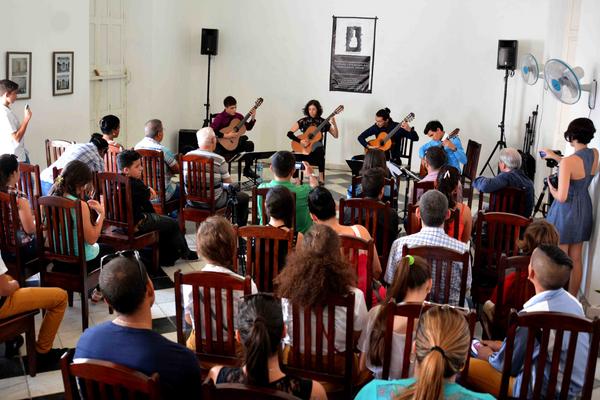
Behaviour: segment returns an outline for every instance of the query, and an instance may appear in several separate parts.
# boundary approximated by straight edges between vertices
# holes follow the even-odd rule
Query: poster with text
[[[330,91],[340,91],[364,93],[371,93],[372,89],[374,58],[376,25],[377,17],[334,17],[333,21],[330,78]]]

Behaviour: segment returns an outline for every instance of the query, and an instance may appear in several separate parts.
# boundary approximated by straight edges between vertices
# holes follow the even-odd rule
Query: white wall
[[[17,101],[12,107],[21,121],[26,101],[30,104],[33,114],[25,138],[32,162],[45,166],[44,139],[49,138],[61,138],[81,141],[89,139],[89,5],[87,0],[2,0],[3,25],[0,40],[0,77],[6,78],[6,51],[21,51],[32,52],[32,70],[31,99]],[[52,51],[74,51],[74,95],[52,96]]]
[[[212,112],[221,111],[223,98],[230,94],[237,97],[240,111],[244,113],[256,97],[261,96],[266,100],[258,113],[258,124],[250,135],[260,149],[288,149],[289,141],[285,136],[291,124],[300,116],[300,109],[309,98],[318,98],[328,111],[341,103],[347,107],[337,121],[342,134],[338,141],[328,141],[327,163],[342,164],[344,159],[362,151],[356,140],[357,135],[371,124],[378,109],[388,106],[396,119],[411,111],[416,113],[416,127],[419,134],[429,119],[440,119],[448,129],[460,126],[462,139],[465,145],[469,138],[483,143],[482,164],[498,138],[502,107],[503,73],[495,68],[498,39],[518,39],[521,53],[529,51],[542,55],[549,24],[547,3],[541,0],[481,1],[438,0],[425,2],[358,1],[354,0],[284,2],[273,0],[257,0],[250,2],[223,0],[218,2],[196,2],[192,5],[193,23],[190,27],[192,42],[189,113],[195,126],[199,126],[203,118],[201,110],[206,90],[206,57],[199,54],[201,27],[219,28],[219,55],[214,58],[211,92]],[[369,95],[328,91],[332,16],[378,16],[373,93]],[[526,118],[540,98],[541,91],[524,86],[517,76],[509,80],[506,121],[508,144],[520,147]]]

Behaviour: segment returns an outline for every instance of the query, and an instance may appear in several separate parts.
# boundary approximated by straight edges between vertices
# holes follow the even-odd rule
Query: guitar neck
[[[250,119],[251,115],[251,114],[257,107],[255,106],[250,109],[250,110],[236,126],[236,129],[240,130],[242,126]]]
[[[335,111],[326,118],[317,126],[317,131],[321,131],[323,127],[327,124],[330,119],[336,115]]]
[[[406,122],[407,121],[409,116],[406,116],[402,121],[398,123],[394,129],[392,129],[392,131],[387,134],[384,140],[386,142],[392,138],[399,130],[401,127],[402,123]]]

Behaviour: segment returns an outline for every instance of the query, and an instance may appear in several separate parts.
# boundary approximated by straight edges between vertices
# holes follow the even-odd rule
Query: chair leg
[[[155,243],[153,247],[153,252],[152,256],[153,260],[153,264],[152,269],[153,267],[153,272],[156,273],[159,271],[160,267],[159,248],[159,244]]]
[[[69,307],[73,307],[73,291],[69,291],[71,290],[67,291],[68,297],[68,303]]]
[[[35,336],[35,332],[34,319],[35,318],[31,317],[31,322],[26,332],[26,346],[28,358],[28,363],[29,375],[32,377],[36,377],[37,361],[36,345]]]
[[[82,324],[82,331],[84,331],[88,328],[89,312],[89,306],[88,301],[87,290],[84,289],[82,293],[81,294],[81,302]]]

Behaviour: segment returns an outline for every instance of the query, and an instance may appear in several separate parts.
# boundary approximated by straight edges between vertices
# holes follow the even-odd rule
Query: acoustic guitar
[[[251,118],[251,113],[257,109],[263,102],[263,98],[258,98],[255,102],[254,106],[250,110],[241,120],[238,118],[234,118],[227,127],[220,130],[221,133],[225,135],[226,134],[235,133],[235,135],[227,138],[223,137],[218,139],[219,143],[228,151],[234,151],[238,146],[240,137],[245,134],[246,130],[245,124]]]
[[[448,140],[458,136],[460,130],[461,129],[457,128],[450,132],[449,134],[445,133],[441,140],[443,142],[444,140]],[[428,174],[427,169],[425,163],[425,156],[422,160],[421,158],[420,170],[419,174],[421,177],[425,177]]]
[[[397,125],[392,131],[388,133],[384,132],[379,133],[376,138],[368,142],[369,147],[366,148],[365,151],[375,148],[383,151],[387,151],[391,148],[392,144],[391,138],[394,137],[401,127],[401,124],[405,122],[410,122],[415,119],[415,114],[411,112],[401,121]]]
[[[303,154],[307,155],[311,153],[313,149],[313,145],[321,140],[323,136],[321,130],[328,122],[331,118],[340,113],[344,110],[344,105],[339,105],[328,117],[324,119],[322,123],[317,126],[313,125],[307,128],[305,132],[297,138],[301,141],[306,139],[309,143],[304,146],[301,142],[291,141],[292,151]]]

